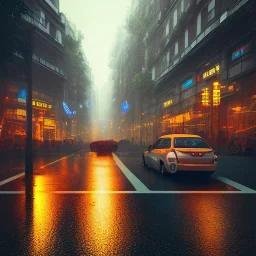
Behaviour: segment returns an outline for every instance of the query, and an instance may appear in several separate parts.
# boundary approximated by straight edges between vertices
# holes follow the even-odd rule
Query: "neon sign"
[[[170,105],[174,102],[171,100],[164,102],[163,106],[164,104],[164,108],[165,107],[171,106]]]
[[[20,89],[18,92],[18,102],[25,103],[26,103],[27,91],[24,89]]]
[[[236,50],[236,51],[232,53],[232,60],[234,60],[242,56],[243,54],[244,56],[245,50],[244,52],[244,47],[242,47]]]
[[[191,79],[188,80],[182,84],[182,89],[186,89],[192,85],[193,84],[193,80]]]
[[[62,103],[64,111],[69,117],[76,115],[76,111],[71,111],[67,104],[67,103],[64,102]]]
[[[124,101],[122,105],[122,111],[124,114],[128,112],[129,111],[131,107],[130,104],[129,105],[127,101]]]
[[[207,79],[215,75],[219,74],[220,70],[220,66],[218,63],[216,66],[209,70],[204,73],[203,74],[203,79]]]
[[[37,107],[35,108],[48,109],[52,109],[52,105],[41,101],[36,100],[32,100],[32,106]]]

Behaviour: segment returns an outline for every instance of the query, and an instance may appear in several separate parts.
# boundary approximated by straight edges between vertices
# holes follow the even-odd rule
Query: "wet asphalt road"
[[[115,153],[121,162],[127,167],[128,171],[118,164],[113,156],[98,156],[92,152],[84,155],[73,155],[68,157],[58,156],[38,157],[33,180],[26,184],[23,177],[19,178],[0,186],[0,255],[150,255],[256,255],[256,194],[240,192],[239,188],[218,180],[213,177],[208,179],[202,176],[185,174],[180,175],[163,177],[156,171],[141,166],[140,154],[122,153]]]

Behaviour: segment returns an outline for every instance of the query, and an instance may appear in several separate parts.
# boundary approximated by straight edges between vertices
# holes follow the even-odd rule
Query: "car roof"
[[[166,138],[181,137],[189,137],[192,138],[190,137],[195,138],[202,138],[198,135],[190,134],[170,134],[162,136],[159,138]]]

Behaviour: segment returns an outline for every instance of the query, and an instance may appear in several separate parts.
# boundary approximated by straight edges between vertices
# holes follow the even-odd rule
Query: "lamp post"
[[[32,128],[32,43],[33,39],[34,29],[28,29],[28,49],[25,55],[25,60],[27,83],[27,97],[26,101],[27,121],[27,134],[26,141],[25,160],[25,177],[26,179],[30,179],[33,174],[33,149]]]

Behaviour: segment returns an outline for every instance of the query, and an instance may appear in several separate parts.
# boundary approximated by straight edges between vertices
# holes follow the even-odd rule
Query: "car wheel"
[[[166,171],[164,163],[161,162],[160,165],[160,171],[162,176],[165,176],[166,175]]]
[[[144,155],[143,154],[142,160],[142,164],[144,167],[148,167],[148,165],[146,163]]]

